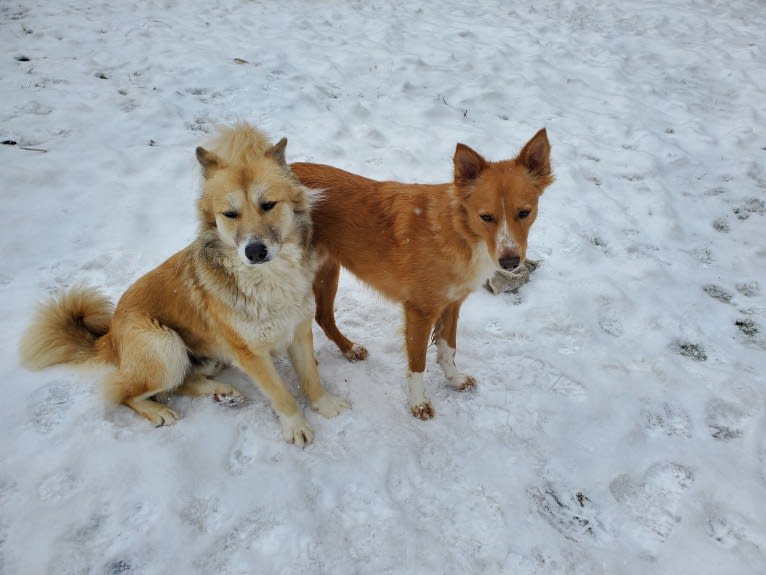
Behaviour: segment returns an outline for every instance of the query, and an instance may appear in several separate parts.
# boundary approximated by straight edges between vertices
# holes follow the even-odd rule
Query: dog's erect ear
[[[287,143],[287,139],[284,137],[279,140],[277,144],[268,149],[265,153],[266,157],[270,157],[283,167],[287,167],[285,155],[285,151]]]
[[[211,152],[200,146],[196,148],[196,156],[202,168],[203,177],[209,178],[213,171],[222,167],[223,167],[223,161],[215,153]]]
[[[456,150],[453,158],[454,168],[454,179],[456,183],[466,184],[476,179],[483,171],[487,165],[486,160],[479,154],[469,147],[461,143],[457,143]]]
[[[518,161],[525,167],[527,171],[539,184],[542,187],[549,185],[553,180],[550,162],[550,151],[551,147],[547,137],[547,133],[545,127],[536,133],[533,137],[523,148],[519,154]]]

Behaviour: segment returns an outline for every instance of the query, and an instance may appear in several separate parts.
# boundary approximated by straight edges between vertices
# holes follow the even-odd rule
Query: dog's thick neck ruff
[[[193,246],[198,255],[198,276],[203,285],[231,308],[259,317],[274,310],[274,303],[278,301],[289,305],[298,304],[301,309],[305,309],[306,301],[311,295],[311,281],[316,265],[314,255],[303,244],[301,240],[283,243],[278,256],[273,260],[263,264],[248,264],[242,261],[235,249],[227,246],[221,241],[214,230],[201,234]]]

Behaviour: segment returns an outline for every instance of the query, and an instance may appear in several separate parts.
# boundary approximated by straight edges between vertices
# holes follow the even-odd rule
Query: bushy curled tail
[[[109,355],[103,340],[97,341],[108,333],[114,309],[112,303],[95,288],[75,287],[61,294],[55,299],[43,305],[39,308],[33,321],[23,336],[20,343],[20,353],[22,364],[29,369],[36,370],[63,363],[83,363],[95,360],[108,361]]]

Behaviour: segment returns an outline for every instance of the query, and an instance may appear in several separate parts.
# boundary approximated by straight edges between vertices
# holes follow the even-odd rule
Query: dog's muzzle
[[[499,264],[501,268],[510,271],[518,267],[521,262],[520,256],[510,250],[508,252],[502,255],[499,259]]]
[[[520,255],[515,247],[504,247],[498,260],[500,267],[504,270],[511,272],[519,272],[523,265]]]

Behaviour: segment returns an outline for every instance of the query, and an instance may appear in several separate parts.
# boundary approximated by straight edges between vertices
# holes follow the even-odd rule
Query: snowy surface
[[[766,572],[766,14],[760,0],[694,0],[587,2],[422,1],[254,2],[7,1],[0,3],[0,139],[18,143],[0,146],[3,224],[0,240],[0,574],[238,574],[261,573],[753,574]],[[463,307],[457,362],[480,382],[472,395],[449,391],[431,353],[425,382],[438,416],[427,423],[407,412],[400,311],[345,275],[337,302],[339,325],[371,351],[369,361],[350,365],[318,330],[316,351],[325,385],[351,401],[354,409],[330,421],[306,409],[317,438],[305,451],[283,442],[271,407],[241,374],[225,375],[250,398],[241,408],[227,409],[203,398],[173,400],[184,419],[171,428],[155,429],[126,408],[104,409],[99,392],[100,373],[58,368],[32,374],[18,366],[17,340],[37,302],[78,281],[101,285],[115,300],[131,282],[193,239],[198,175],[193,151],[219,121],[250,120],[276,138],[287,135],[290,160],[323,161],[373,177],[430,182],[448,181],[455,143],[462,140],[493,160],[511,156],[543,125],[548,129],[557,181],[543,196],[529,251],[544,262],[518,294],[475,293]],[[284,361],[277,366],[289,381],[295,379]]]

